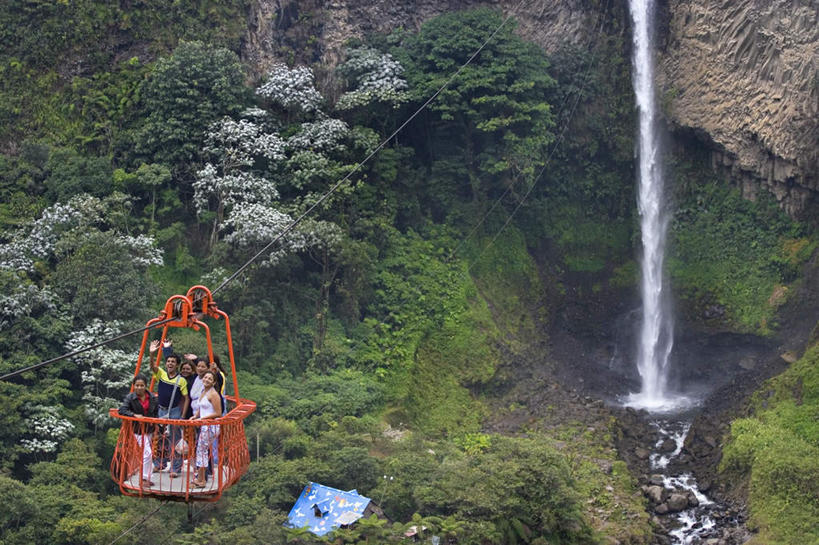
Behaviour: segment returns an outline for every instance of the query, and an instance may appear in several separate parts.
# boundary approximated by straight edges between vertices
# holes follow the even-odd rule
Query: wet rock
[[[666,503],[661,503],[655,507],[655,513],[656,513],[660,515],[664,515],[670,512],[669,507]]]
[[[743,357],[739,363],[739,367],[745,370],[753,370],[756,366],[756,360],[751,357]]]
[[[670,545],[671,541],[670,537],[663,535],[658,534],[654,534],[653,539],[653,543],[657,545]]]
[[[710,319],[722,317],[725,313],[725,308],[721,305],[716,304],[712,304],[707,306],[703,311],[703,317],[706,319]]]
[[[649,458],[650,454],[650,452],[646,449],[641,447],[637,447],[634,452],[636,457],[641,460],[645,460]]]
[[[683,510],[687,508],[689,504],[689,500],[687,495],[683,494],[676,493],[672,493],[668,499],[666,503],[670,512],[678,512]]]
[[[698,483],[698,487],[701,492],[706,493],[712,488],[712,481],[708,479],[704,479],[704,480]]]
[[[677,447],[676,442],[672,439],[669,438],[662,442],[659,447],[659,451],[666,453],[670,453],[675,451]]]
[[[661,486],[654,485],[650,486],[643,487],[644,494],[652,503],[657,504],[661,503],[664,499],[664,495],[665,490]]]
[[[649,479],[649,483],[652,485],[656,485],[661,486],[664,484],[664,479],[663,475],[659,474],[652,474]]]
[[[696,496],[693,492],[689,492],[687,495],[688,501],[688,507],[695,507],[699,506],[699,501]]]
[[[787,363],[790,364],[794,363],[798,360],[798,356],[795,352],[791,351],[786,351],[780,355],[781,359]]]

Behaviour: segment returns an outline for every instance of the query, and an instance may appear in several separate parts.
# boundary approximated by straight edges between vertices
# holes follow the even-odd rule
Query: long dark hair
[[[214,353],[212,362],[215,363],[218,369],[224,374],[225,372],[220,360],[220,357]]]

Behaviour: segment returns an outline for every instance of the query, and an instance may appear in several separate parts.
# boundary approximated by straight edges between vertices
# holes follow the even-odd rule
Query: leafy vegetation
[[[775,544],[798,543],[814,543],[819,541],[819,529],[815,526],[819,516],[819,426],[816,416],[819,409],[819,345],[814,345],[804,356],[781,375],[769,381],[754,395],[752,416],[734,421],[721,465],[721,470],[747,482],[751,521],[760,531],[754,542]]]
[[[537,354],[539,362],[549,362],[543,332],[566,281],[591,286],[580,295],[594,298],[597,289],[628,290],[633,283],[632,110],[623,39],[614,17],[589,52],[569,47],[550,56],[516,36],[512,20],[487,41],[504,18],[488,8],[449,14],[430,20],[416,33],[401,32],[351,42],[338,68],[275,63],[260,81],[250,82],[238,54],[248,2],[244,0],[128,3],[28,0],[0,5],[0,374],[20,369],[140,325],[170,296],[197,282],[217,286],[314,204],[310,217],[218,293],[219,306],[230,314],[243,396],[257,400],[258,410],[247,426],[253,461],[247,476],[191,527],[179,506],[164,505],[160,515],[141,521],[155,505],[120,497],[105,471],[117,436],[106,411],[123,395],[136,354],[130,339],[0,382],[7,409],[0,416],[0,484],[12,503],[0,519],[1,543],[107,544],[136,523],[145,542],[216,543],[318,543],[307,530],[283,528],[285,515],[307,480],[359,491],[377,501],[396,523],[367,518],[333,536],[339,544],[399,541],[410,526],[453,543],[600,543],[607,537],[646,543],[651,534],[633,482],[611,448],[611,438],[566,429],[558,439],[538,431],[512,438],[484,430],[498,367]],[[771,328],[769,309],[758,315],[762,293],[791,281],[814,243],[772,210],[697,183],[701,173],[691,172],[683,209],[678,218],[676,275],[686,293],[696,284],[729,310],[730,324],[741,329]],[[746,298],[721,289],[730,267],[711,269],[691,256],[713,256],[727,245],[754,239],[759,253],[742,268]],[[356,167],[486,41],[484,49],[405,130],[362,167]],[[316,12],[279,12],[280,24],[312,29],[322,22]],[[201,352],[201,337],[180,330],[173,343],[181,352]],[[318,201],[331,186],[349,176],[327,200]],[[224,352],[226,339],[216,336],[217,352]]]
[[[768,197],[760,196],[756,203],[740,197],[738,191],[715,181],[699,182],[696,176],[702,176],[702,171],[693,165],[678,169],[679,201],[671,231],[673,254],[669,261],[672,281],[680,293],[692,318],[705,315],[712,321],[724,324],[741,331],[768,334],[777,327],[773,320],[776,309],[786,301],[790,285],[796,278],[799,267],[813,252],[817,244],[799,224],[789,219]]]

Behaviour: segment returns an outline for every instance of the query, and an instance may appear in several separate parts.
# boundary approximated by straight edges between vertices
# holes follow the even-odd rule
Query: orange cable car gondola
[[[218,309],[208,288],[198,285],[190,288],[186,295],[175,295],[169,298],[160,314],[146,323],[134,376],[139,374],[151,329],[162,329],[161,342],[165,341],[169,328],[186,328],[205,331],[209,361],[214,357],[210,327],[202,320],[207,317],[224,320],[234,395],[224,395],[229,410],[220,418],[205,420],[187,420],[160,418],[133,417],[120,415],[116,409],[110,409],[109,415],[121,420],[122,424],[110,468],[111,475],[124,495],[188,502],[199,501],[215,501],[246,472],[250,459],[243,421],[256,409],[255,403],[240,397],[228,314]],[[181,461],[181,478],[172,478],[170,474],[161,472],[148,482],[143,479],[143,450],[137,438],[160,425],[178,427],[184,440],[180,448],[170,448],[170,463]],[[213,473],[204,487],[193,487],[191,477],[195,475],[195,437],[199,427],[218,425],[220,438],[209,455],[213,461]],[[157,453],[157,434],[153,434],[152,452]],[[162,351],[158,350],[156,364],[160,363]]]

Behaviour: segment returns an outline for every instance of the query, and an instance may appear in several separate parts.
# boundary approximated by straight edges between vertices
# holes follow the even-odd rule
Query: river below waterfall
[[[688,457],[684,448],[685,440],[691,426],[691,420],[653,419],[649,425],[656,430],[656,441],[651,449],[649,458],[651,473],[648,483],[643,486],[643,492],[649,499],[658,524],[667,532],[669,545],[733,545],[743,541],[740,536],[746,535],[741,517],[732,509],[708,496],[708,483],[702,489],[688,467]]]

